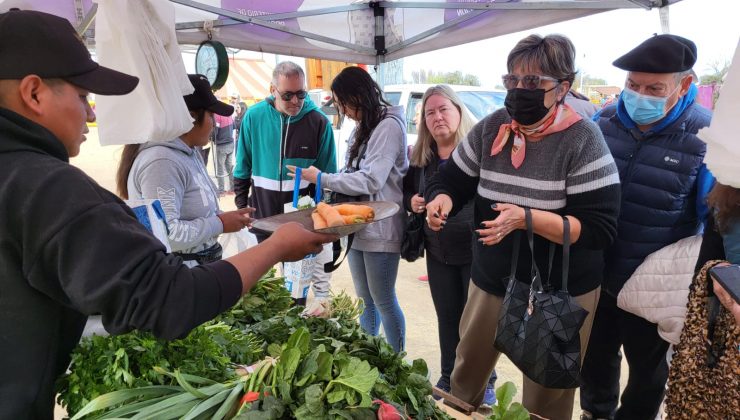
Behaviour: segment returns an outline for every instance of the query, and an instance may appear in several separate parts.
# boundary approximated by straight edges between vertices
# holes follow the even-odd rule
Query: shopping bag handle
[[[324,264],[324,270],[326,273],[330,273],[336,270],[342,263],[347,256],[348,253],[351,248],[352,244],[355,234],[353,233],[348,236],[347,241],[347,245],[343,256],[340,261],[339,258],[342,252],[341,245],[339,240],[333,242],[332,246],[333,248],[333,260],[330,262]]]

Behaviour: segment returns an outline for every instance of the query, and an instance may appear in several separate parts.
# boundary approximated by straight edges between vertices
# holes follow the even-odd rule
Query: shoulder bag
[[[411,262],[424,257],[424,235],[425,213],[416,213],[412,211],[407,216],[406,227],[404,231],[401,247],[401,258],[409,262]],[[425,176],[425,168],[421,168],[421,178],[418,191],[424,192]]]
[[[588,312],[579,305],[567,291],[570,240],[568,219],[563,217],[564,230],[562,273],[562,290],[552,290],[550,284],[543,286],[541,275],[534,258],[534,247],[531,209],[525,208],[526,226],[526,233],[532,258],[531,267],[532,283],[528,284],[516,279],[521,233],[515,238],[509,282],[499,317],[494,347],[503,353],[531,380],[547,388],[566,389],[578,387],[581,364],[580,331]],[[551,262],[554,252],[554,244],[551,244],[550,255]]]

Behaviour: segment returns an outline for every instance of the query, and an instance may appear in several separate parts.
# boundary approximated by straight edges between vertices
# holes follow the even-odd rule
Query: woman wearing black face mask
[[[602,278],[602,250],[612,242],[615,236],[620,193],[617,169],[597,125],[583,119],[563,101],[575,76],[574,62],[575,50],[569,39],[556,35],[544,36],[530,35],[519,42],[509,54],[507,64],[509,73],[502,78],[508,91],[504,108],[481,120],[457,147],[446,164],[428,184],[425,195],[429,227],[434,230],[443,229],[448,215],[454,214],[470,200],[474,200],[478,240],[473,247],[470,290],[460,325],[460,339],[452,379],[452,394],[476,407],[480,404],[486,382],[500,354],[493,345],[511,268],[515,239],[521,236],[516,278],[523,283],[531,279],[531,254],[526,235],[525,208],[531,210],[534,239],[534,259],[543,274],[543,280],[556,289],[562,288],[562,247],[564,231],[563,217],[568,218],[571,244],[567,292],[589,313],[580,329],[581,359],[585,353]],[[571,419],[575,389],[552,389],[540,385],[524,376],[523,404],[532,412],[554,420]],[[554,244],[554,258],[549,258],[550,244]]]

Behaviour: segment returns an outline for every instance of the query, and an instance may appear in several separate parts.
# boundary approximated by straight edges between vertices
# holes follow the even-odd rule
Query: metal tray
[[[344,236],[354,233],[363,229],[372,223],[385,219],[394,215],[400,210],[400,206],[396,203],[384,201],[370,201],[368,202],[353,202],[348,204],[366,205],[372,207],[375,213],[375,217],[373,221],[369,223],[359,223],[314,230],[311,214],[314,210],[313,208],[267,217],[253,221],[251,229],[270,234],[286,223],[291,222],[297,222],[303,225],[306,229],[321,233],[327,233]]]

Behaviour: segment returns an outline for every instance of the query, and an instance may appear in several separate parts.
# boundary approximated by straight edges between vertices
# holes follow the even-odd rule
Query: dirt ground
[[[424,260],[419,260],[413,263],[409,263],[402,260],[399,269],[396,287],[398,298],[406,318],[407,335],[406,350],[410,359],[423,358],[427,363],[431,372],[430,379],[434,384],[439,376],[439,352],[436,317],[427,283],[417,279],[426,272]],[[91,132],[87,135],[88,141],[83,144],[80,155],[70,162],[83,170],[105,188],[115,192],[115,172],[122,146],[111,146],[101,147],[97,138],[97,130],[91,127]],[[514,400],[521,401],[521,388],[522,376],[518,369],[503,355],[496,368],[498,376],[498,384],[511,380],[519,390]],[[335,273],[332,278],[332,290],[344,290],[354,297],[354,290],[347,263],[344,263]],[[230,210],[235,208],[232,195],[221,198],[221,206],[223,210]],[[573,419],[578,419],[580,414],[578,392],[576,398]],[[626,382],[627,365],[623,363],[622,385]],[[61,419],[65,413],[59,407],[56,418]],[[212,158],[209,162],[209,171],[213,173]]]

